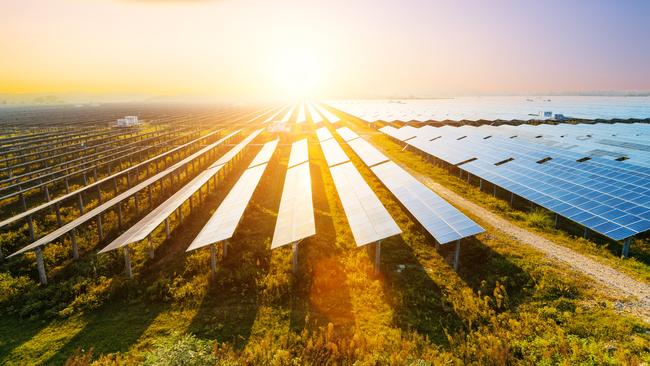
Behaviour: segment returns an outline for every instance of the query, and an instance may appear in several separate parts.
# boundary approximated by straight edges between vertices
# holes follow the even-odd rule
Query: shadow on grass
[[[406,331],[415,331],[426,336],[434,343],[441,345],[447,345],[445,330],[453,333],[462,326],[461,319],[446,302],[440,286],[434,282],[427,272],[436,269],[424,267],[412,249],[401,237],[397,236],[382,241],[382,275],[384,279],[385,291],[394,311],[394,320],[395,325]],[[368,251],[374,257],[374,248]],[[432,245],[431,252],[436,249]]]
[[[511,260],[495,251],[476,237],[462,239],[460,261],[458,275],[466,284],[476,292],[480,291],[485,295],[492,296],[492,292],[497,281],[506,287],[511,307],[526,301],[532,295],[526,289],[534,287],[534,280],[527,272]],[[440,253],[449,259],[453,258],[455,248],[454,244],[440,247]]]
[[[80,318],[86,323],[82,329],[65,343],[60,349],[44,362],[44,364],[63,364],[78,349],[88,350],[92,347],[96,355],[128,351],[130,347],[136,343],[140,337],[159,314],[166,309],[168,305],[158,304],[147,304],[141,303],[132,305],[127,303],[113,302]]]
[[[333,222],[335,213],[330,205],[326,189],[336,197],[335,189],[328,173],[324,173],[327,169],[322,152],[317,144],[311,144],[310,149],[311,160],[310,167],[316,231],[317,235],[307,239],[299,245],[300,250],[299,255],[300,269],[296,279],[294,294],[291,307],[291,328],[297,330],[301,330],[306,326],[305,321],[307,316],[318,325],[325,325],[331,322],[337,328],[348,329],[354,324],[354,320],[349,289],[346,283],[346,276],[344,266],[340,261],[342,248],[337,245],[337,233]]]

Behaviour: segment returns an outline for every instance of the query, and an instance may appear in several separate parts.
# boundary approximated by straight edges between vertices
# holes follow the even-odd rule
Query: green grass
[[[319,146],[310,144],[311,168],[317,235],[300,242],[299,274],[291,276],[291,249],[269,250],[290,147],[283,141],[261,182],[233,240],[227,257],[220,259],[216,277],[209,276],[209,250],[184,255],[185,250],[253,156],[251,150],[221,185],[191,216],[185,206],[187,220],[181,225],[174,221],[172,238],[166,241],[162,230],[155,232],[156,258],[149,261],[144,244],[134,246],[134,280],[124,279],[121,255],[96,256],[90,253],[90,237],[80,262],[64,264],[53,277],[53,285],[44,289],[35,284],[34,273],[6,267],[0,285],[0,364],[60,364],[68,360],[84,365],[93,360],[102,364],[173,363],[202,360],[207,346],[214,350],[208,361],[223,364],[283,365],[288,364],[506,364],[637,364],[650,361],[650,329],[640,321],[615,310],[613,298],[592,288],[590,280],[493,230],[463,244],[460,269],[456,273],[449,264],[452,253],[447,247],[434,248],[433,241],[343,143],[343,147],[404,232],[382,242],[382,274],[373,275],[373,249],[356,248]],[[53,312],[33,304],[44,301],[54,293],[59,293]],[[193,358],[174,349],[193,350],[203,356]],[[54,251],[46,253],[52,265],[61,260]],[[25,311],[24,305],[31,304],[33,311]],[[546,219],[535,219],[543,226]]]

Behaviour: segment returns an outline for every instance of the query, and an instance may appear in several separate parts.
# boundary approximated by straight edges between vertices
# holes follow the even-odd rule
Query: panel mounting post
[[[623,245],[621,258],[628,258],[629,254],[629,250],[632,238],[631,237],[626,239],[625,238]]]
[[[453,267],[455,271],[458,271],[459,263],[460,252],[461,246],[461,241],[460,239],[456,241],[456,246],[455,250],[454,257]]]
[[[151,235],[149,235],[147,236],[148,242],[148,252],[150,259],[154,259],[155,254],[154,249],[153,243]]]
[[[216,244],[212,244],[210,247],[211,255],[210,259],[211,267],[211,271],[213,277],[214,275],[215,277],[217,268],[216,263]]]
[[[375,254],[374,267],[374,271],[375,275],[379,274],[381,265],[381,240],[380,240],[376,242],[375,247]]]
[[[130,251],[128,246],[124,246],[124,250],[125,268],[127,276],[131,279],[132,277],[132,269],[131,264]]]
[[[292,271],[294,275],[297,273],[298,269],[298,242],[294,242],[292,245]]]
[[[43,285],[47,285],[47,279],[44,264],[42,249],[41,247],[37,247],[35,251],[36,254],[37,266],[39,277],[40,283]]]

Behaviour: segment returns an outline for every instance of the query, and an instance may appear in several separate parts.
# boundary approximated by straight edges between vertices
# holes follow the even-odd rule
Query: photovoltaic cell
[[[102,253],[116,249],[135,242],[143,240],[153,232],[158,226],[214,176],[231,159],[236,155],[230,152],[239,152],[255,138],[262,130],[261,129],[252,133],[225,154],[217,161],[203,171],[161,204],[154,209],[143,218],[132,226],[121,235],[100,251]],[[224,160],[223,157],[228,157],[228,160]]]
[[[330,168],[333,180],[357,246],[365,245],[401,233],[400,229],[377,197],[364,180],[352,163],[349,162]]]
[[[256,156],[249,166],[252,167],[265,163],[268,163],[277,147],[279,140],[278,139],[265,143],[261,150]]]
[[[295,166],[304,162],[308,161],[309,158],[308,153],[308,142],[306,138],[293,143],[288,164],[288,168]]]
[[[484,232],[485,230],[437,195],[397,165],[390,161],[370,168],[382,182],[427,231],[435,238],[438,243],[444,244]]]
[[[315,234],[315,221],[313,207],[310,172],[309,168],[309,164],[304,163],[287,170],[282,196],[271,247],[273,249],[289,244],[293,243]]]
[[[249,168],[245,171],[209,220],[188,248],[187,251],[191,251],[208,245],[228,239],[232,237],[257,186],[263,174],[267,164],[266,163]]]
[[[366,165],[370,167],[389,160],[385,155],[367,141],[362,138],[359,138],[348,141],[348,144],[352,149]]]
[[[348,157],[335,139],[330,139],[325,141],[321,142],[321,147],[328,165],[330,167],[345,162],[349,161]]]
[[[348,142],[354,139],[359,138],[359,135],[354,132],[347,127],[344,127],[336,129],[337,133],[342,137],[345,142]]]
[[[325,127],[321,127],[316,130],[317,136],[319,141],[322,142],[329,139],[333,138],[333,136],[329,130]]]

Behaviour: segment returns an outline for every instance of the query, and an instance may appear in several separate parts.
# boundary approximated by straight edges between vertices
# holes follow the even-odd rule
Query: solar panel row
[[[147,187],[172,173],[173,172],[200,157],[215,148],[238,131],[237,131],[203,148],[163,171],[156,174],[131,188],[96,207],[74,220],[49,233],[43,237],[24,247],[9,256],[9,258],[43,246],[57,239],[98,215],[111,208],[122,201],[127,199]]]
[[[307,138],[293,143],[289,159],[289,164],[285,179],[278,215],[271,246],[271,250],[289,244],[295,243],[307,237],[315,235],[315,220],[313,207],[310,168],[308,163],[309,159],[308,153]]]
[[[362,139],[347,127],[337,129],[337,133],[348,142],[355,152],[409,212],[434,238],[440,244],[455,242],[459,243],[460,239],[481,233],[485,230],[454,207],[441,198],[403,169],[393,162],[387,159],[384,160],[385,156],[369,143],[353,143]],[[457,243],[454,267],[458,266],[459,245]]]
[[[614,240],[624,240],[640,233],[650,230],[650,171],[643,166],[613,159],[612,155],[593,154],[593,143],[583,143],[592,137],[586,136],[595,133],[587,130],[563,126],[543,125],[543,128],[526,126],[444,127],[438,128],[427,126],[417,129],[410,126],[406,133],[399,129],[383,127],[380,131],[400,140],[415,132],[417,137],[407,140],[407,144],[487,181]],[[583,136],[567,143],[548,136]],[[601,136],[613,133],[606,128],[595,127]],[[634,145],[635,150],[642,151],[644,147]],[[636,156],[646,153],[640,151]],[[627,134],[632,133],[628,127]]]
[[[230,239],[233,235],[256,188],[263,174],[270,159],[278,144],[278,140],[274,140],[266,143],[240,178],[196,237],[186,251],[191,251],[208,245],[214,243]]]
[[[238,154],[255,138],[263,131],[261,129],[255,131],[248,136],[198,175],[161,204],[153,210],[142,219],[133,225],[125,232],[100,251],[101,254],[145,239],[166,219],[220,171],[231,159]]]

